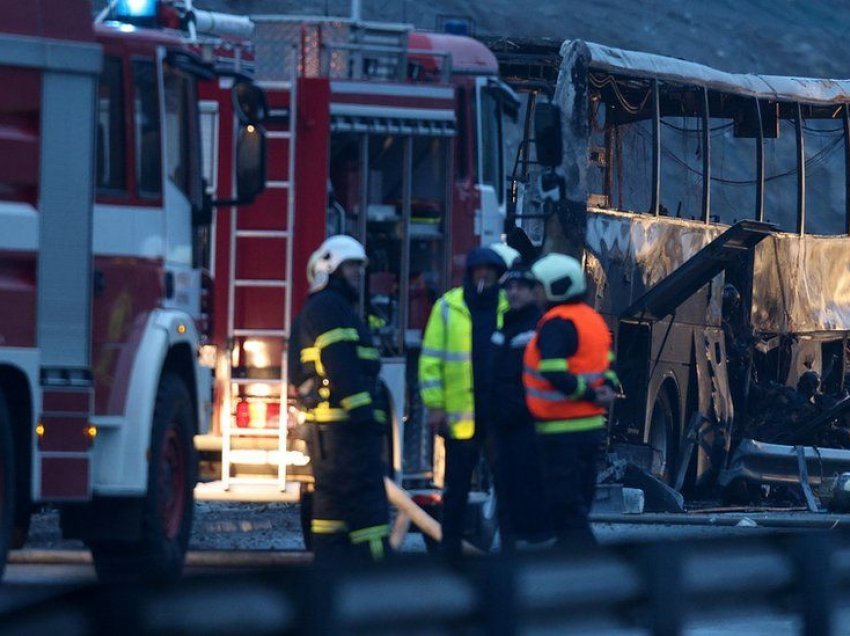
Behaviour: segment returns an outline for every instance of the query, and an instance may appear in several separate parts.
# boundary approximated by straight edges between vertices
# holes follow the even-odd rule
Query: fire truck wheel
[[[313,490],[311,485],[304,483],[300,483],[300,503],[299,508],[300,522],[304,544],[307,551],[312,550],[312,534],[311,525],[313,513]]]
[[[17,509],[15,515],[15,519],[11,543],[12,549],[20,549],[25,545],[28,539],[31,522],[32,511],[28,509],[23,511]]]
[[[3,393],[0,391],[0,580],[2,577],[12,537],[14,524],[15,489],[14,456],[11,429],[12,422]]]
[[[91,546],[96,569],[100,580],[129,580],[168,581],[180,578],[190,535],[194,506],[193,491],[197,478],[197,458],[194,450],[192,434],[193,429],[191,396],[184,382],[175,374],[167,373],[161,378],[158,390],[149,453],[148,493],[142,502],[142,539],[133,543],[99,543]]]
[[[25,545],[28,539],[32,516],[34,509],[31,499],[31,449],[26,447],[31,443],[28,437],[24,442],[27,446],[22,447],[20,440],[13,435],[12,440],[14,445],[16,461],[15,466],[15,486],[17,491],[15,503],[14,527],[11,542],[11,549],[19,549]]]

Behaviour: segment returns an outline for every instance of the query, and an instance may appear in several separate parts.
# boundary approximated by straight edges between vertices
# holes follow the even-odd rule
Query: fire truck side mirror
[[[266,177],[266,145],[265,132],[261,126],[252,124],[240,127],[237,143],[236,162],[236,179],[237,199],[240,204],[249,203],[265,189]]]
[[[535,145],[537,160],[542,166],[550,168],[558,167],[562,161],[562,144],[561,113],[557,105],[550,103],[537,103],[535,109],[534,116],[535,138]]]
[[[205,179],[203,181],[203,189],[202,200],[200,205],[193,206],[192,213],[192,227],[206,227],[210,226],[213,220],[215,203],[210,195],[207,191],[207,183]]]
[[[242,124],[253,125],[261,124],[265,120],[267,113],[267,107],[264,91],[250,81],[242,81],[237,81],[233,86],[232,92],[234,107],[234,111]]]

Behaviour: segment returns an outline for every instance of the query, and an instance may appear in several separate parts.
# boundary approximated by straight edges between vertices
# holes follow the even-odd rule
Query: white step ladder
[[[293,74],[293,81],[275,82],[267,87],[279,91],[289,90],[289,122],[287,130],[272,130],[267,132],[267,156],[281,156],[271,151],[276,144],[288,144],[287,180],[269,180],[266,184],[267,190],[280,190],[286,192],[286,229],[240,229],[237,208],[231,208],[229,279],[227,336],[230,349],[228,371],[232,374],[232,349],[237,339],[254,337],[259,338],[280,338],[283,342],[280,365],[281,377],[272,379],[238,378],[229,377],[226,404],[227,411],[222,423],[221,485],[226,492],[231,490],[231,486],[268,488],[273,487],[282,493],[287,491],[287,390],[288,384],[287,351],[292,319],[292,285],[288,279],[237,278],[237,259],[241,239],[284,241],[285,277],[292,277],[293,255],[293,238],[295,203],[295,159],[297,116],[297,81]],[[265,384],[280,390],[280,414],[278,429],[257,429],[236,427],[233,411],[233,396],[238,385]],[[284,290],[283,324],[278,328],[246,328],[236,324],[236,292],[245,289]],[[275,437],[279,440],[276,452],[277,475],[275,479],[267,477],[231,477],[232,467],[242,459],[250,465],[257,451],[233,449],[233,439],[240,437]]]

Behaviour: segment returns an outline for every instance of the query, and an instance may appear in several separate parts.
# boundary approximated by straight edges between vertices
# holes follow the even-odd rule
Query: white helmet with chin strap
[[[488,248],[497,253],[504,261],[506,270],[511,268],[516,261],[520,259],[520,252],[504,243],[498,242],[500,243],[494,243],[488,246]]]
[[[366,265],[368,261],[363,245],[353,238],[346,235],[336,235],[328,238],[322,244],[308,259],[307,270],[307,276],[310,292],[316,292],[327,286],[331,276],[345,261],[353,261]]]
[[[551,253],[539,259],[532,265],[531,270],[535,277],[543,286],[547,300],[554,303],[563,302],[583,295],[586,290],[586,279],[581,264],[573,257],[558,253]]]

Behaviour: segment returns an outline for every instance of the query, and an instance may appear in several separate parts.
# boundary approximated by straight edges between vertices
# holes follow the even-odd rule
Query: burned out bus
[[[494,47],[504,79],[523,95],[525,127],[514,170],[509,225],[521,227],[539,251],[569,253],[583,260],[588,277],[589,302],[603,314],[615,336],[617,363],[624,390],[610,417],[610,447],[679,489],[703,486],[819,484],[850,468],[850,438],[843,415],[846,405],[847,342],[850,329],[850,140],[850,81],[731,74],[686,61],[576,41],[533,48],[503,41]],[[543,197],[544,189],[559,195]]]

